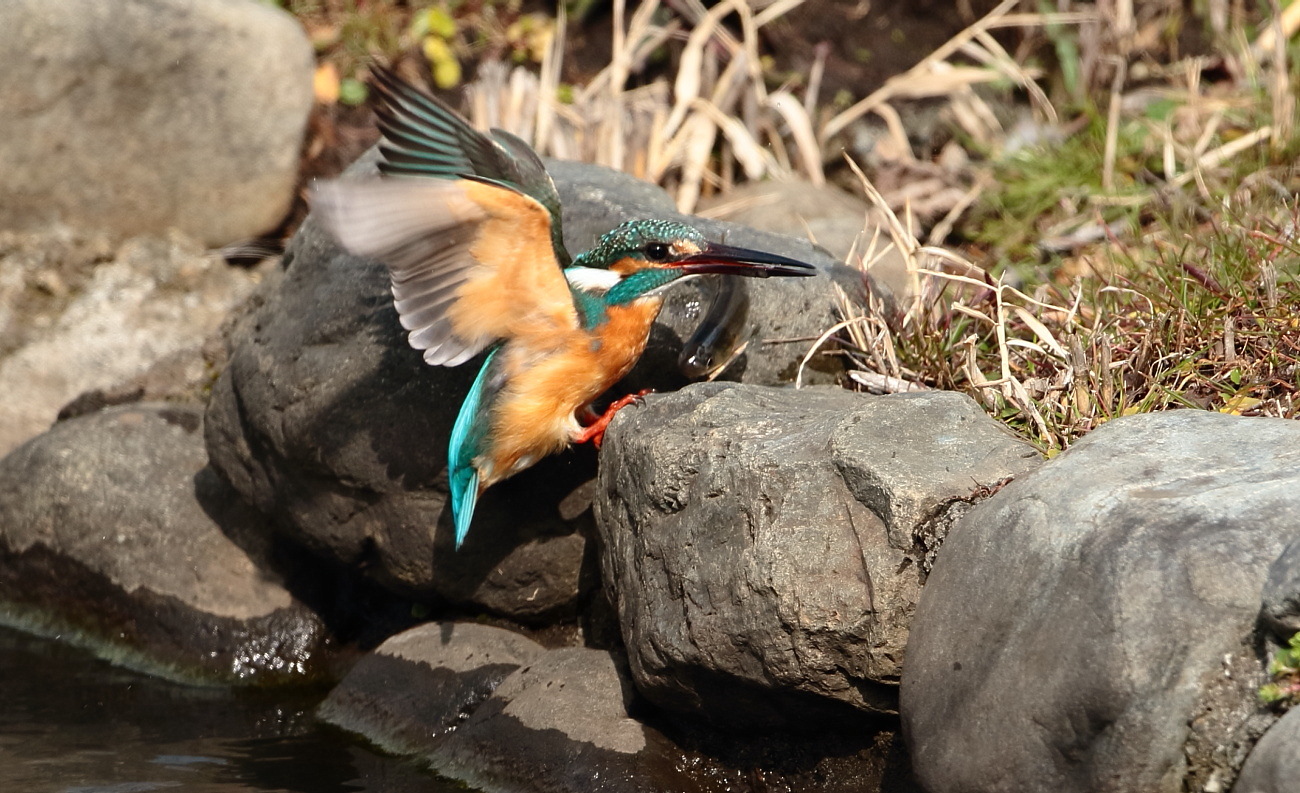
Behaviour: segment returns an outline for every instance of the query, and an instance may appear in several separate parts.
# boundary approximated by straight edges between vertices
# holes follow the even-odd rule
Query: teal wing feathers
[[[515,190],[537,201],[551,214],[551,234],[557,262],[566,268],[572,261],[563,243],[560,200],[554,183],[537,154],[521,139],[503,130],[493,130],[490,137],[470,126],[461,116],[434,97],[405,82],[388,70],[375,68],[374,83],[381,100],[375,111],[384,140],[380,147],[383,159],[378,168],[387,175],[445,178],[477,177]]]

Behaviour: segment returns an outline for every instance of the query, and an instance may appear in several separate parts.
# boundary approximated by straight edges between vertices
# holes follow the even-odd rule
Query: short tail
[[[473,462],[479,453],[484,429],[484,416],[480,415],[484,397],[485,385],[498,348],[489,353],[474,381],[459,411],[451,431],[448,450],[448,468],[450,492],[455,531],[455,547],[460,548],[469,530],[480,489],[480,475]]]
[[[458,472],[458,476],[454,477],[452,483],[452,505],[455,533],[455,546],[457,550],[461,547],[470,527],[479,492],[479,473],[472,467]]]

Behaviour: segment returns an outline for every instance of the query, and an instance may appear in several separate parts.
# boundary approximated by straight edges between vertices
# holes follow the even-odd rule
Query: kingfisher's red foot
[[[584,410],[584,418],[595,417],[573,441],[576,443],[592,442],[596,449],[600,449],[604,434],[617,411],[629,405],[640,402],[646,394],[652,393],[653,389],[644,389],[638,392],[623,397],[610,404],[603,414],[597,417],[588,404]]]

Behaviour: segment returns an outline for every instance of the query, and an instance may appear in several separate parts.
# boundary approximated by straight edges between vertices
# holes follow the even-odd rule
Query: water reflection
[[[377,754],[350,737],[318,724],[311,715],[318,696],[255,693],[180,686],[112,667],[77,650],[0,627],[0,790],[28,793],[145,793],[179,789],[189,793],[452,793],[466,788],[440,779],[407,762]]]

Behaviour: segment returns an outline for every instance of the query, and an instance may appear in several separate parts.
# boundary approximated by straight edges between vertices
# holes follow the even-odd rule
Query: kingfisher
[[[382,68],[375,68],[372,81],[377,99],[375,113],[381,134],[379,177],[334,179],[313,188],[313,210],[348,252],[387,265],[394,304],[409,342],[431,366],[457,366],[487,352],[452,427],[448,451],[448,476],[456,549],[465,541],[477,501],[486,488],[575,443],[592,441],[597,447],[614,413],[641,395],[615,400],[601,416],[590,406],[630,370],[643,352],[667,286],[700,273],[758,277],[815,275],[813,265],[774,254],[716,243],[687,223],[665,219],[630,220],[604,234],[592,249],[571,257],[563,242],[559,193],[538,154],[520,138],[499,129],[483,134],[438,99]]]

